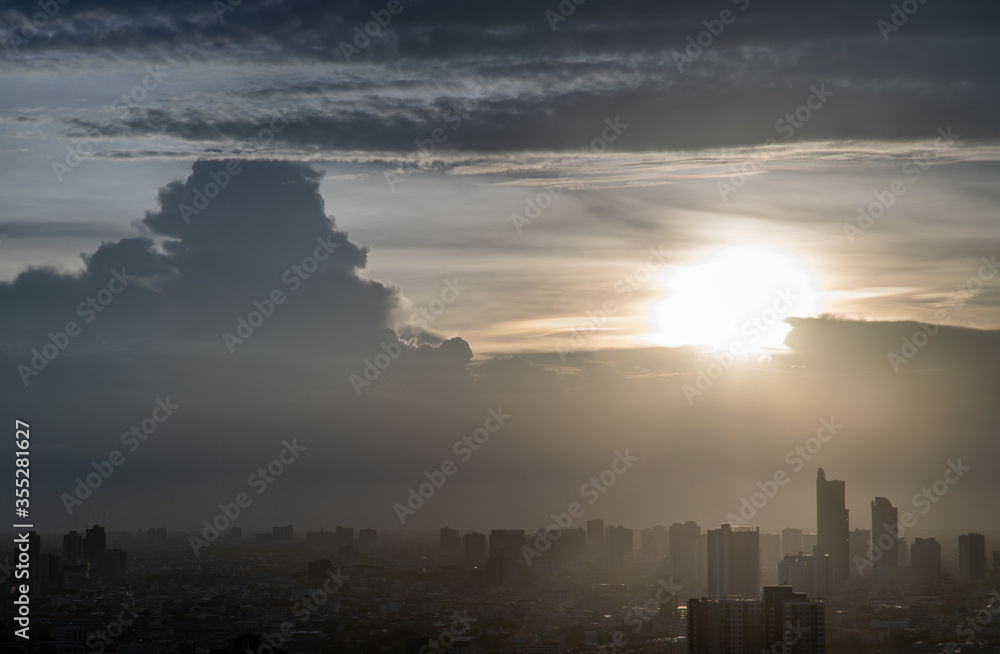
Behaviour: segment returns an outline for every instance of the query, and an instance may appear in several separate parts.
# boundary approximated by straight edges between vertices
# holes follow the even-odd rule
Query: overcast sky
[[[33,425],[33,510],[44,529],[68,529],[106,511],[108,527],[192,529],[238,493],[295,436],[306,449],[240,518],[250,530],[277,524],[401,527],[396,504],[450,458],[458,470],[403,527],[535,528],[580,496],[580,487],[627,449],[639,460],[586,512],[633,528],[687,520],[714,527],[780,469],[791,479],[750,523],[815,531],[815,468],[846,482],[852,527],[870,527],[869,501],[878,494],[918,514],[922,528],[999,529],[996,424],[1000,330],[999,121],[1000,6],[980,1],[878,2],[511,2],[128,2],[0,2],[0,389],[6,410]],[[959,459],[972,468],[924,515],[911,499]],[[452,447],[501,409],[512,416],[467,461]],[[116,448],[125,459],[91,496],[72,504],[75,486]],[[168,397],[179,407],[142,442],[122,436]],[[843,426],[800,466],[789,452],[808,445],[824,419]]]

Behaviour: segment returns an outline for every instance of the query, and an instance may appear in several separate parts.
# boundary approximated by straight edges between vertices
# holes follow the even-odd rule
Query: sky
[[[290,522],[303,530],[343,524],[408,529],[541,527],[581,497],[587,517],[638,527],[695,520],[705,528],[721,524],[781,471],[788,479],[748,520],[768,531],[793,526],[815,531],[815,471],[846,481],[852,529],[870,527],[869,502],[878,495],[917,515],[920,528],[1000,530],[996,394],[1000,348],[1000,185],[999,6],[985,1],[705,2],[519,1],[489,4],[418,0],[376,2],[0,0],[0,391],[6,416],[32,425],[32,514],[44,530],[79,528],[101,516],[110,529],[196,529],[242,491],[254,497],[238,523],[251,531]],[[281,475],[252,477],[282,453]],[[607,468],[614,472],[596,496],[584,491]],[[932,485],[956,467],[964,471],[955,484]],[[434,485],[431,497],[407,500],[425,483]]]

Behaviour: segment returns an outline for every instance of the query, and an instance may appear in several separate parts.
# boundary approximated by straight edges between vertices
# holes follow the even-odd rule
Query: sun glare
[[[783,341],[791,327],[783,322],[785,317],[811,315],[819,309],[819,296],[816,291],[815,276],[793,256],[771,247],[757,245],[724,246],[709,253],[697,262],[667,270],[660,279],[667,292],[666,298],[653,305],[653,320],[656,330],[650,337],[651,342],[666,346],[701,345],[716,350],[731,350],[737,343],[748,353],[784,348]]]

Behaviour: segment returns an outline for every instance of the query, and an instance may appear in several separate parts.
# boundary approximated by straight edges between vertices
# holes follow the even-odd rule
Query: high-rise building
[[[760,590],[759,577],[760,573],[759,554],[759,527],[733,527],[728,524],[723,524],[720,529],[708,530],[708,595],[719,597],[737,597],[747,599],[758,598]]]
[[[446,527],[440,528],[440,546],[441,552],[447,556],[461,556],[463,551],[461,535],[458,530]]]
[[[350,527],[335,526],[335,543],[337,546],[352,545],[354,544],[354,529]]]
[[[115,580],[124,580],[126,577],[127,563],[127,554],[124,550],[118,549],[107,549],[104,554],[102,569],[102,573],[108,578]]]
[[[760,546],[760,561],[762,569],[772,570],[776,570],[778,564],[781,559],[781,535],[773,533],[761,533],[759,538]]]
[[[600,519],[587,520],[586,526],[587,532],[587,557],[593,560],[598,560],[604,558],[605,542],[605,530],[604,521]]]
[[[86,529],[83,544],[83,560],[89,561],[91,573],[101,573],[103,565],[104,556],[106,549],[106,532],[103,526],[95,525]]]
[[[832,562],[829,556],[825,555],[821,547],[817,545],[813,549],[812,555],[788,555],[778,565],[778,582],[780,586],[789,586],[796,592],[803,593],[809,597],[818,598],[826,598],[831,595],[833,586],[833,573]]]
[[[491,531],[489,539],[489,557],[503,559],[507,561],[512,561],[522,558],[522,553],[521,548],[527,543],[524,530],[515,530],[495,529]]]
[[[841,480],[827,480],[823,468],[819,468],[816,482],[817,494],[817,543],[830,558],[833,570],[835,584],[844,584],[849,577],[849,523],[846,499],[845,482]]]
[[[940,576],[942,558],[940,545],[935,538],[916,538],[911,549],[911,567],[919,574],[921,583],[927,585],[935,583]]]
[[[899,560],[898,545],[898,510],[885,497],[876,497],[871,504],[872,518],[872,557],[874,586],[882,588],[892,584],[897,580]]]
[[[689,583],[693,583],[701,577],[700,572],[703,556],[699,556],[699,539],[701,535],[701,530],[699,525],[691,520],[683,524],[675,523],[669,527],[669,552],[671,571],[673,578],[679,581],[683,580]]]
[[[467,564],[478,566],[483,564],[487,557],[487,538],[485,534],[470,532],[463,535],[464,559]]]
[[[813,547],[818,544],[818,534],[810,532],[804,532],[803,535],[803,552],[807,553],[812,551]]]
[[[377,530],[374,528],[363,528],[359,530],[359,539],[358,543],[361,549],[374,549],[377,545]]]
[[[970,533],[959,536],[959,562],[960,582],[965,583],[985,579],[987,575],[985,536],[977,533]]]
[[[659,558],[656,538],[649,528],[640,530],[640,558],[645,561],[655,561]]]
[[[803,533],[801,529],[793,528],[784,528],[781,533],[782,557],[790,555],[797,555],[805,553],[803,541]]]
[[[621,526],[611,526],[607,528],[607,559],[612,563],[618,564],[631,563],[633,559],[634,547],[634,533],[632,529]]]
[[[764,648],[764,632],[763,603],[757,599],[712,599],[704,598],[693,598],[688,601],[687,624],[687,633],[689,654],[742,654],[752,652],[761,652]],[[713,530],[709,530],[710,539]]]
[[[80,565],[83,560],[83,536],[74,530],[64,535],[63,540],[63,556],[64,562],[68,565]]]
[[[870,561],[871,553],[870,548],[871,542],[871,531],[866,529],[855,529],[850,533],[849,542],[849,550],[851,562],[850,573],[851,577],[864,577],[869,570],[868,563]]]

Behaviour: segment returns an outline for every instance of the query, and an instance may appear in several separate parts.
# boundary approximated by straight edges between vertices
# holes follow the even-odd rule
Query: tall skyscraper
[[[960,582],[965,583],[985,579],[987,575],[985,536],[977,533],[970,533],[959,536],[959,560]]]
[[[489,557],[503,559],[508,561],[512,561],[522,558],[522,553],[521,548],[527,543],[524,530],[509,530],[495,529],[491,531],[489,539]]]
[[[593,560],[598,560],[604,558],[605,540],[605,530],[604,521],[600,519],[587,520],[586,526],[587,530],[587,557]]]
[[[487,557],[487,539],[485,534],[470,532],[463,535],[464,557],[466,564],[478,566],[484,563]]]
[[[699,541],[701,534],[701,530],[698,524],[692,521],[681,524],[675,523],[669,527],[669,553],[672,577],[677,580],[684,580],[690,583],[697,581],[700,576],[700,569],[703,557],[699,555]]]
[[[737,597],[747,599],[757,599],[760,591],[759,577],[760,573],[759,552],[759,527],[732,527],[728,524],[723,524],[720,529],[708,530],[708,592],[710,596],[725,597]]]
[[[898,547],[898,510],[885,497],[876,497],[871,504],[872,516],[872,557],[874,583],[876,587],[885,587],[895,582],[898,575],[899,556]]]
[[[824,468],[819,468],[816,481],[817,493],[817,543],[830,558],[833,571],[835,584],[844,584],[848,578],[850,560],[849,549],[849,523],[846,499],[845,482],[841,480],[826,480]]]
[[[633,530],[622,526],[612,526],[607,528],[607,557],[610,562],[618,564],[631,563],[633,559],[634,547],[634,534]]]
[[[69,565],[79,565],[83,560],[83,536],[74,530],[64,535],[63,540],[63,558],[65,563]]]
[[[926,585],[934,584],[940,575],[942,558],[940,545],[935,538],[916,538],[911,549],[911,566],[920,576],[920,582]]]
[[[446,527],[440,528],[440,548],[442,553],[448,556],[461,556],[463,551],[462,540],[458,530]]]
[[[803,533],[801,529],[793,528],[786,528],[781,531],[782,556],[795,555],[806,553],[803,542]]]
[[[86,529],[85,536],[83,543],[83,559],[90,562],[90,571],[99,573],[102,570],[106,546],[106,535],[104,526],[95,525]]]

